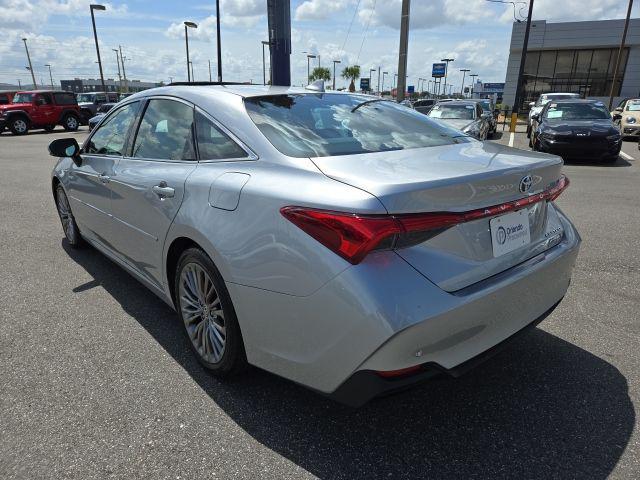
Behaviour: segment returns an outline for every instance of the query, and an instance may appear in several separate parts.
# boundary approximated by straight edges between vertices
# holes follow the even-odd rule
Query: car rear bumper
[[[393,252],[382,252],[370,256],[363,263],[347,269],[308,298],[284,295],[230,283],[229,290],[235,305],[250,363],[353,405],[361,404],[389,387],[395,389],[443,371],[456,375],[484,354],[527,326],[543,319],[566,294],[581,239],[567,219],[559,212],[564,228],[564,238],[559,244],[529,260],[506,271],[453,293],[441,290]],[[417,375],[404,379],[378,381],[372,375],[419,366],[428,366]],[[370,382],[374,385],[365,388],[361,384]]]

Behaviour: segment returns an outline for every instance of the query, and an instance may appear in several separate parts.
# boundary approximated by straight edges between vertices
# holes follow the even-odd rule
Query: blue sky
[[[127,77],[153,81],[186,80],[186,70],[182,21],[191,20],[199,24],[199,29],[190,31],[190,48],[196,80],[208,80],[208,59],[215,74],[215,1],[177,2],[136,0],[106,2],[107,11],[95,14],[106,78],[117,78],[116,56],[112,49],[122,45],[126,58]],[[408,62],[409,84],[416,84],[418,77],[429,77],[432,63],[446,56],[457,60],[451,65],[450,82],[460,89],[461,79],[460,68],[470,68],[483,81],[494,82],[504,81],[514,10],[513,6],[481,0],[413,0]],[[293,53],[291,59],[293,84],[300,84],[306,80],[307,59],[303,51],[319,54],[323,66],[331,66],[331,60],[341,60],[342,65],[360,63],[364,76],[371,67],[390,72],[386,85],[396,70],[399,39],[400,0],[291,0]],[[0,41],[0,83],[30,82],[22,38],[27,38],[37,80],[48,80],[47,62],[53,66],[54,80],[78,77],[98,78],[98,71],[87,0],[0,0],[0,30],[4,33]],[[230,81],[262,81],[261,40],[267,39],[266,0],[221,0],[223,62],[223,79]],[[533,18],[554,21],[577,21],[624,17],[626,0],[536,0]],[[337,86],[344,86],[345,82],[338,75]],[[636,4],[633,16],[637,18],[640,8]]]

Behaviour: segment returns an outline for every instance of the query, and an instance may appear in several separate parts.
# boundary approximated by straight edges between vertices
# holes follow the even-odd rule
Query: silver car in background
[[[480,142],[402,105],[363,95],[278,87],[221,85],[213,86],[170,86],[144,91],[128,98],[109,111],[80,148],[73,138],[54,141],[48,149],[60,158],[52,172],[52,189],[66,238],[71,247],[87,242],[132,274],[177,311],[195,355],[215,376],[231,375],[251,364],[287,378],[350,405],[358,405],[383,392],[400,388],[442,372],[457,376],[485,358],[518,333],[544,319],[566,295],[579,246],[579,234],[553,201],[569,185],[559,157]]]

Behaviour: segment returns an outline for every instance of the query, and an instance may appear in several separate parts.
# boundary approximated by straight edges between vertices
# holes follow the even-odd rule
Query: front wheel
[[[9,128],[14,135],[24,135],[28,133],[29,128],[28,123],[26,119],[22,117],[18,117],[11,120]]]
[[[234,308],[223,279],[210,258],[199,248],[192,248],[185,251],[180,257],[174,280],[174,288],[177,311],[182,321],[193,351],[201,364],[216,376],[225,377],[237,373],[246,367],[246,357],[242,337]]]
[[[78,129],[79,125],[79,121],[78,117],[72,114],[67,114],[64,118],[62,122],[63,127],[67,131],[75,131]]]
[[[71,247],[76,248],[82,246],[83,240],[81,236],[67,197],[62,185],[58,185],[56,189],[56,205],[63,229],[68,242]]]

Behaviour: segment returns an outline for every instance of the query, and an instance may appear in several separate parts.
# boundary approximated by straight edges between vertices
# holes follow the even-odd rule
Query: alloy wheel
[[[220,362],[225,351],[226,339],[226,332],[225,315],[221,303],[220,297],[207,271],[197,263],[188,263],[183,268],[180,275],[179,292],[179,300],[182,317],[191,342],[201,357],[206,361],[213,364]]]
[[[68,116],[66,122],[67,128],[74,130],[78,127],[78,122],[76,118],[72,116]]]
[[[14,121],[13,126],[16,132],[19,133],[23,133],[27,131],[27,125],[25,121],[21,119],[19,119]]]
[[[57,199],[57,207],[65,235],[70,242],[74,242],[75,236],[75,225],[67,197],[63,190],[59,188],[56,193]]]

